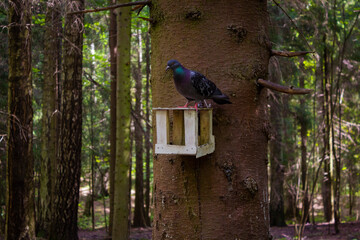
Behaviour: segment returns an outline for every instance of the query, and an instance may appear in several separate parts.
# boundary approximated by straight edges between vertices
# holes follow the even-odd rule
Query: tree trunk
[[[332,214],[331,197],[332,197],[331,190],[331,186],[332,180],[331,182],[330,161],[330,130],[329,107],[329,90],[330,86],[329,82],[328,57],[328,51],[326,47],[326,37],[324,37],[324,43],[325,45],[323,61],[324,71],[324,77],[323,81],[322,90],[324,98],[323,105],[323,110],[322,114],[323,118],[323,147],[324,169],[324,174],[322,186],[322,194],[325,220],[329,222],[332,218]]]
[[[281,99],[281,95],[276,92],[272,92],[270,115],[270,119],[273,131],[272,134],[274,135],[271,139],[269,145],[270,155],[270,184],[271,188],[270,195],[270,226],[286,226],[285,220],[284,207],[284,192],[283,188],[284,182],[284,176],[283,153],[282,146],[284,145],[282,141]],[[269,79],[275,83],[280,83],[281,75],[274,70],[271,70],[269,75]],[[276,58],[272,58],[270,62],[270,69],[279,69],[279,64]]]
[[[145,41],[145,48],[146,70],[146,75],[145,98],[145,110],[146,108],[145,119],[146,130],[145,133],[145,157],[146,167],[145,188],[145,203],[146,223],[149,227],[150,225],[150,216],[149,218],[150,212],[150,156],[151,143],[150,138],[151,133],[150,118],[150,36],[149,32],[146,32]]]
[[[95,230],[95,208],[94,210],[95,204],[95,154],[94,150],[95,146],[95,142],[94,127],[95,122],[94,121],[94,114],[93,107],[95,104],[95,93],[96,89],[95,85],[93,85],[90,90],[90,92],[91,90],[89,103],[90,103],[89,109],[90,113],[90,127],[89,125],[90,134],[89,132],[91,147],[90,151],[91,151],[90,157],[91,165],[91,187],[89,193],[90,194],[91,192],[91,208],[92,226],[92,230]],[[93,66],[92,64],[90,68],[91,70],[91,74],[93,74]]]
[[[214,153],[198,159],[194,157],[175,155],[158,155],[154,161],[154,218],[153,239],[269,239],[269,216],[267,182],[267,156],[268,122],[266,112],[266,91],[258,88],[254,82],[258,78],[267,76],[269,53],[269,44],[267,34],[268,15],[266,1],[243,1],[236,0],[204,2],[200,1],[177,2],[162,0],[154,0],[152,3],[151,16],[153,23],[151,31],[152,37],[152,87],[154,107],[174,107],[186,101],[176,92],[171,74],[164,71],[168,59],[177,58],[184,66],[203,73],[210,79],[225,93],[231,96],[232,105],[222,106],[214,105],[214,133],[216,140],[216,148]]]
[[[303,195],[302,202],[302,223],[309,222],[309,217],[304,218],[304,216],[309,216],[308,212],[309,212],[310,208],[308,195],[307,170],[308,166],[307,165],[307,147],[306,149],[307,141],[307,131],[308,129],[307,124],[308,120],[307,118],[305,96],[300,97],[300,110],[298,118],[300,124],[301,150],[301,183],[302,197]],[[305,87],[304,79],[305,80],[302,74],[299,79],[299,85],[301,89]],[[305,71],[303,61],[303,57],[300,60],[300,68],[303,73]]]
[[[282,136],[283,136],[282,140],[284,145],[283,150],[284,154],[284,158],[287,163],[287,166],[291,166],[295,164],[296,155],[294,151],[296,143],[294,135],[296,134],[295,131],[294,126],[296,126],[296,123],[291,115],[290,104],[290,97],[292,96],[286,95],[282,95]],[[298,183],[294,184],[294,175],[296,179],[296,177],[293,170],[289,169],[290,174],[285,181],[289,183],[284,194],[285,196],[284,209],[285,207],[285,219],[298,219],[299,215],[299,210],[297,206],[297,184]]]
[[[60,36],[62,25],[58,2],[54,1],[54,5],[48,5],[45,20],[46,27],[45,28],[44,70],[44,81],[42,105],[42,116],[41,155],[42,159],[41,164],[40,187],[40,197],[39,222],[37,225],[37,234],[38,236],[47,238],[50,231],[52,214],[51,213],[55,188],[56,174],[56,160],[58,136],[59,136],[58,119],[59,116],[57,87],[60,80],[61,45],[61,40]]]
[[[9,47],[8,107],[8,126],[7,161],[6,182],[7,186],[6,199],[6,223],[5,240],[26,239],[35,239],[35,216],[33,170],[34,172],[34,162],[32,146],[33,115],[32,102],[31,46],[31,1],[25,0],[14,0],[9,2],[9,10],[8,15],[9,23],[8,27]]]
[[[111,237],[112,231],[113,222],[114,202],[114,178],[115,178],[114,174],[115,170],[116,154],[116,74],[116,41],[117,33],[116,21],[116,17],[115,10],[110,10],[109,40],[110,56],[110,67],[111,89],[110,117],[110,161],[109,179],[110,177],[110,192],[109,190],[110,198],[110,205],[109,228],[109,234]],[[112,5],[116,3],[116,0],[109,0],[109,4]]]
[[[131,109],[130,86],[130,47],[131,25],[131,8],[119,8],[117,11],[117,80],[116,103],[116,161],[115,168],[114,191],[114,207],[112,231],[112,239],[116,240],[121,239],[128,239],[129,233],[129,182],[130,146],[130,121]],[[118,2],[127,2],[126,0]]]
[[[83,19],[83,14],[67,15],[65,20],[64,41],[64,54],[63,70],[64,78],[63,87],[61,116],[62,116],[60,137],[56,187],[56,192],[54,201],[53,218],[50,235],[50,239],[62,239],[66,240],[71,239],[78,240],[77,229],[77,222],[79,194],[81,167],[82,114],[82,73]],[[82,10],[84,6],[83,0],[69,0],[67,3],[67,12]]]
[[[145,214],[144,201],[144,197],[143,190],[144,192],[143,173],[143,128],[141,122],[142,87],[141,59],[142,51],[141,37],[139,29],[140,27],[139,21],[138,23],[136,36],[137,42],[137,65],[134,70],[135,88],[136,89],[135,94],[135,117],[134,121],[135,131],[135,142],[136,164],[136,170],[135,193],[135,205],[133,225],[135,227],[146,227]]]

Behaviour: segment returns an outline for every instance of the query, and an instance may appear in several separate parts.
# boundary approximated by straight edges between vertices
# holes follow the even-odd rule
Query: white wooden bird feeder
[[[214,152],[215,148],[215,139],[213,135],[212,118],[212,109],[206,108],[200,108],[197,110],[189,108],[154,108],[156,120],[156,135],[155,154],[166,154],[189,155],[195,156],[198,158]]]

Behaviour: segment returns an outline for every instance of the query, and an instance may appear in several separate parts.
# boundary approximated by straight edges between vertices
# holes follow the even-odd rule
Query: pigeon
[[[194,107],[197,111],[197,104],[203,101],[208,108],[208,106],[205,99],[212,99],[215,103],[220,104],[231,104],[228,96],[224,94],[218,89],[214,83],[198,72],[187,69],[183,66],[176,60],[169,60],[167,63],[166,71],[170,69],[173,71],[174,80],[175,86],[178,92],[187,99],[186,104],[182,107],[186,108],[191,101],[195,101]]]

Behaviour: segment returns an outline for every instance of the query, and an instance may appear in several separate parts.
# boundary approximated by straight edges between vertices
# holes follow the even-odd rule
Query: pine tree
[[[154,162],[154,218],[153,239],[269,239],[269,216],[267,182],[267,151],[268,129],[266,109],[266,90],[261,90],[254,82],[259,78],[267,76],[270,46],[267,34],[268,15],[266,1],[223,1],[201,2],[197,1],[177,2],[162,0],[152,0],[151,18],[153,22],[151,31],[152,41],[152,90],[154,107],[176,107],[186,100],[176,92],[171,74],[165,74],[166,61],[176,58],[185,66],[203,73],[225,93],[231,96],[232,105],[222,106],[214,106],[214,131],[216,146],[215,153],[200,158],[172,155],[158,155]]]
[[[9,56],[8,99],[8,132],[7,155],[7,170],[6,174],[7,180],[6,203],[6,219],[5,240],[25,239],[23,240],[35,239],[35,216],[33,170],[34,172],[33,143],[33,119],[32,96],[31,51],[31,0],[14,0],[9,2],[9,12],[8,16],[9,22]]]

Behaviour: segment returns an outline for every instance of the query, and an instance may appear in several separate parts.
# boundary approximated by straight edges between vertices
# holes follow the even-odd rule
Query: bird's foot
[[[211,103],[208,104],[204,98],[203,102],[205,103],[206,108],[207,108],[211,107]]]
[[[198,107],[201,108],[207,108],[211,107],[211,104],[208,104],[205,99],[203,100],[200,102],[199,101]]]
[[[189,101],[187,102],[186,103],[184,106],[179,106],[176,108],[187,108],[189,103]]]
[[[188,104],[187,104],[183,106],[179,106],[176,108],[188,108]]]

